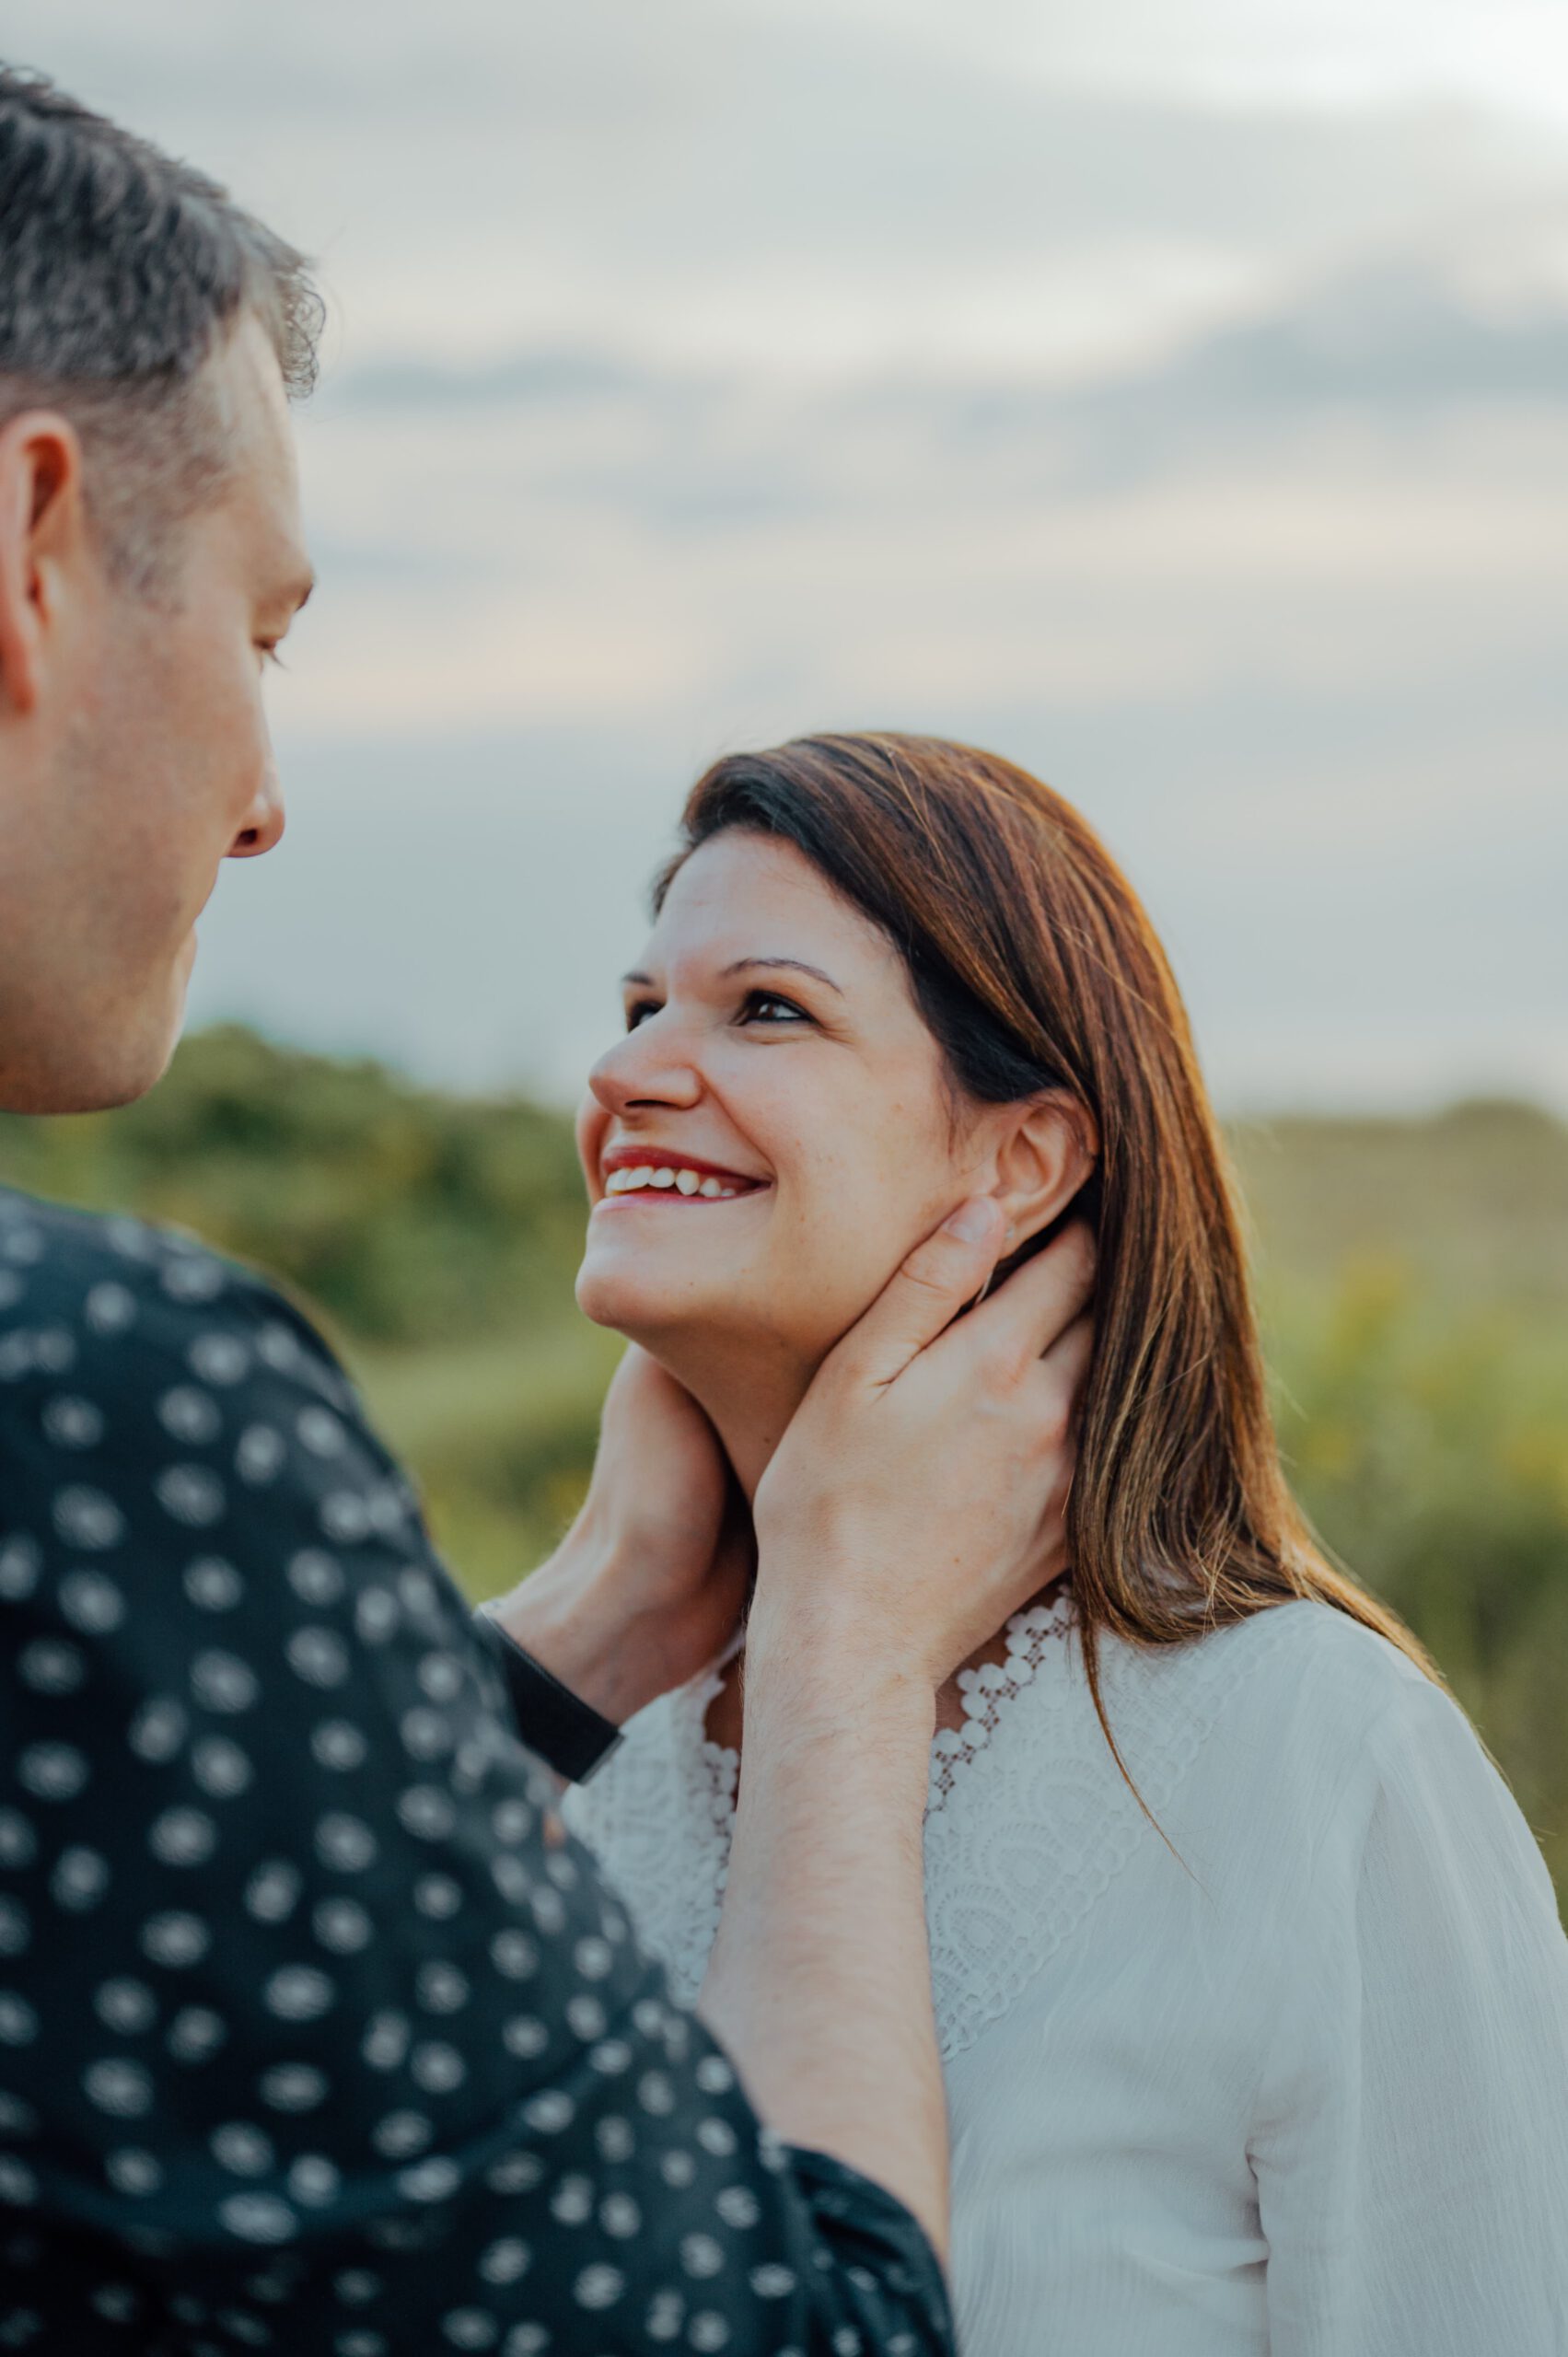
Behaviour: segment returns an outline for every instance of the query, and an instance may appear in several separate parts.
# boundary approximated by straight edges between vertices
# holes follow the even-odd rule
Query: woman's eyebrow
[[[822,970],[804,961],[793,958],[762,956],[740,958],[723,970],[726,977],[754,968],[783,969],[806,974],[824,983],[841,996],[844,994],[841,985]]]

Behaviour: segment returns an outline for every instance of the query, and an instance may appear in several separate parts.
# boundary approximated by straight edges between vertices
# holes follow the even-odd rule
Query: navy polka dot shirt
[[[552,1812],[552,1783],[517,1737],[495,1666],[431,1549],[409,1485],[366,1428],[352,1388],[312,1329],[273,1291],[190,1240],[0,1194],[0,2350],[215,2357],[275,2348],[293,2357],[431,2357],[444,2351],[620,2357],[663,2350],[918,2357],[952,2347],[941,2275],[918,2225],[890,2197],[834,2161],[784,2147],[761,2128],[729,2064],[638,1952],[622,1911]]]

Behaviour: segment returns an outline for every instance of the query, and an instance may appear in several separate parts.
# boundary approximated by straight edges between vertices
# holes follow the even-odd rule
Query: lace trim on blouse
[[[1016,2002],[1121,1870],[1141,1837],[1158,1840],[1115,1763],[1089,1697],[1069,1589],[1008,1622],[1006,1661],[959,1674],[966,1725],[936,1733],[924,1838],[935,2022],[945,2060],[961,2052]],[[709,1673],[652,1705],[630,1723],[622,1747],[591,1783],[566,1796],[566,1820],[599,1856],[648,1948],[665,1964],[678,1999],[695,2003],[717,1927],[728,1868],[739,1759],[705,1735],[706,1712],[721,1688],[728,1654]],[[1116,1738],[1148,1810],[1159,1820],[1237,1681],[1279,1643],[1290,1616],[1272,1611],[1179,1646],[1149,1649],[1102,1642],[1101,1687]]]

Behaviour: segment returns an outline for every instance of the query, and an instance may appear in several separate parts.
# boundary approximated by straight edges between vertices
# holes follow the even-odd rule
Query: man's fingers
[[[1011,1272],[994,1293],[966,1319],[962,1330],[964,1347],[982,1355],[992,1352],[1024,1362],[1043,1357],[1087,1307],[1093,1295],[1097,1263],[1095,1241],[1086,1225],[1076,1220],[1046,1248]]]
[[[840,1346],[869,1381],[891,1381],[948,1326],[965,1304],[978,1294],[995,1264],[1002,1240],[1004,1217],[994,1199],[976,1196],[959,1206],[944,1224],[912,1252]]]
[[[1044,1353],[1035,1378],[1043,1392],[1051,1426],[1064,1434],[1075,1429],[1084,1387],[1092,1359],[1095,1331],[1093,1318],[1086,1310],[1079,1315]]]

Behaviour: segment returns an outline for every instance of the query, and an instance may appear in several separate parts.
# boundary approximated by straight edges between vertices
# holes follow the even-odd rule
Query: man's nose
[[[263,777],[244,820],[226,853],[228,857],[246,858],[260,856],[273,850],[282,838],[285,824],[285,805],[275,763],[269,759]]]

